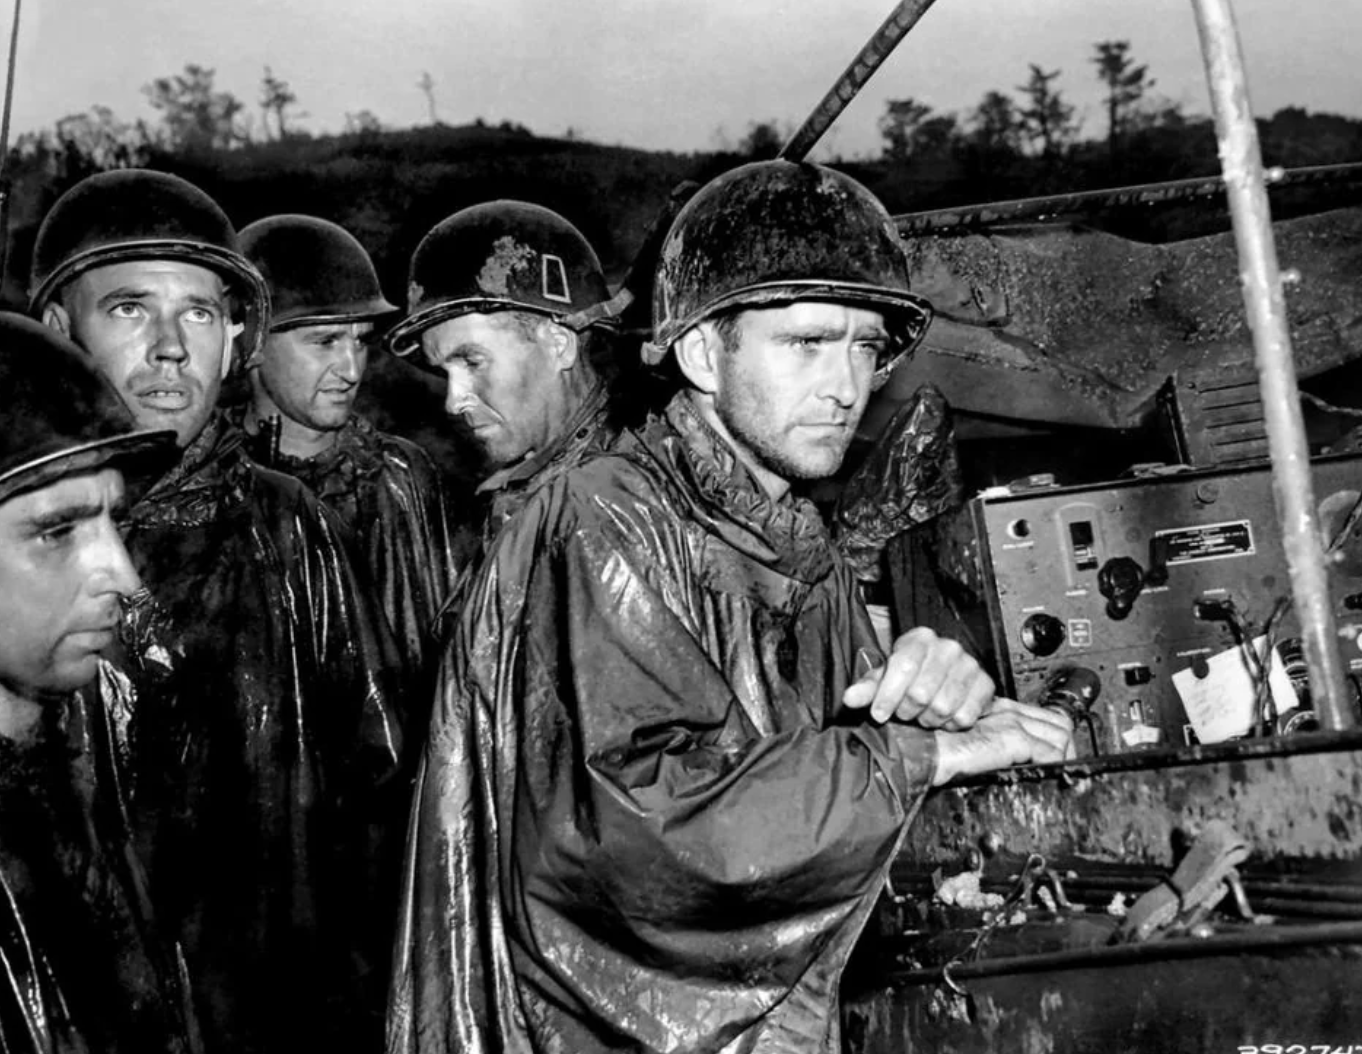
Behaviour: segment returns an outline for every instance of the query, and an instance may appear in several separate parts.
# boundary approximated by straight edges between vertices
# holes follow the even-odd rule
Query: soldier
[[[0,313],[0,387],[6,394],[0,418],[0,967],[7,982],[0,989],[0,1048],[11,1054],[62,1052],[187,1052],[198,1049],[174,955],[154,934],[141,871],[132,853],[110,734],[111,714],[75,694],[98,677],[101,652],[113,641],[122,602],[140,587],[115,523],[129,490],[172,461],[174,433],[139,430],[118,398],[73,345],[31,320]]]
[[[456,427],[481,456],[484,479],[479,486],[484,538],[489,538],[539,484],[593,452],[608,447],[618,429],[606,385],[614,308],[596,253],[576,228],[558,214],[534,204],[502,200],[466,208],[441,222],[420,241],[409,268],[408,313],[387,335],[390,350],[447,379],[446,409]]]
[[[365,992],[379,981],[368,969],[366,850],[375,785],[391,777],[399,760],[400,732],[388,703],[397,659],[381,619],[370,608],[349,564],[337,524],[301,483],[253,464],[239,432],[224,420],[217,403],[238,342],[246,358],[255,351],[270,306],[261,274],[240,254],[236,233],[216,203],[177,176],[126,169],[91,176],[59,199],[40,227],[35,244],[30,306],[50,327],[75,339],[144,427],[172,428],[180,448],[178,464],[130,509],[126,541],[144,585],[126,613],[121,658],[130,715],[125,731],[136,832],[161,920],[182,935],[203,1003],[202,1017],[208,1049],[231,1052],[363,1049],[372,1032]]]
[[[993,683],[959,645],[918,627],[880,652],[849,570],[830,543],[815,509],[790,488],[837,471],[874,384],[918,343],[931,311],[909,288],[904,251],[885,208],[855,181],[819,166],[774,162],[745,166],[710,183],[679,214],[662,249],[654,297],[655,361],[666,355],[682,386],[663,411],[621,436],[613,449],[543,484],[496,538],[467,594],[450,644],[417,791],[389,1023],[389,1052],[617,1050],[836,1052],[839,976],[915,809],[929,786],[1015,762],[1061,760],[1071,748],[1068,719],[993,696]]]
[[[271,298],[270,328],[261,351],[247,364],[252,397],[241,418],[254,460],[302,480],[343,520],[356,556],[355,565],[365,571],[403,651],[408,671],[422,672],[427,638],[463,558],[463,540],[450,529],[440,477],[427,454],[408,440],[380,432],[354,410],[377,322],[400,310],[384,299],[370,256],[353,236],[334,223],[303,215],[278,215],[261,220],[241,230],[242,252],[264,275]]]

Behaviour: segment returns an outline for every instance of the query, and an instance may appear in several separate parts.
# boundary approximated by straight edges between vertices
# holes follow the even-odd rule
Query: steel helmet
[[[263,274],[271,299],[270,332],[312,325],[372,320],[401,310],[384,298],[373,263],[361,243],[345,229],[329,221],[305,215],[287,214],[260,219],[240,231],[241,252]]]
[[[628,295],[612,300],[597,255],[585,238],[570,222],[547,208],[525,202],[500,200],[463,209],[437,224],[420,242],[410,262],[407,315],[389,332],[388,345],[395,355],[406,356],[419,346],[420,333],[442,322],[468,313],[524,310],[542,313],[575,330],[611,324]]]
[[[823,166],[777,160],[747,164],[717,177],[693,196],[676,217],[663,244],[653,289],[653,342],[644,346],[645,362],[658,365],[674,340],[698,323],[730,308],[773,306],[810,298],[870,306],[883,311],[892,339],[874,374],[876,383],[883,383],[896,364],[918,344],[933,316],[929,302],[910,291],[906,254],[891,216],[879,201],[856,180]]]
[[[181,177],[143,169],[124,169],[95,174],[81,181],[59,198],[40,225],[34,246],[29,307],[37,317],[69,281],[96,267],[131,260],[163,259],[184,261],[211,269],[221,276],[239,303],[244,330],[241,336],[242,359],[250,357],[263,339],[263,324],[269,313],[269,296],[263,277],[241,253],[238,236],[225,213],[207,194]]]
[[[129,490],[136,481],[146,482],[170,466],[177,455],[174,431],[137,430],[132,415],[118,395],[76,345],[47,326],[14,313],[0,312],[0,389],[5,392],[4,410],[0,414],[0,502],[71,475],[116,464],[129,478]]]

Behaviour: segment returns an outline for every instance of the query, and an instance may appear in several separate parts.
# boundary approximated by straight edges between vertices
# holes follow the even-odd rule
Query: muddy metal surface
[[[847,999],[843,1016],[845,1049],[856,1054],[1065,1054],[1234,1054],[1246,1048],[1283,1054],[1289,1048],[1316,1046],[1362,1054],[1362,958],[1349,949],[1333,948],[1282,956],[1225,956],[1102,969],[1092,968],[962,982],[974,996],[975,1022],[953,1020],[933,996],[935,989],[884,990]]]
[[[1115,863],[1170,865],[1174,831],[1194,832],[1209,819],[1224,819],[1250,844],[1252,861],[1312,861],[1362,858],[1362,743],[1356,736],[1335,740],[1323,734],[1298,738],[1316,751],[1284,756],[1234,757],[1233,749],[1188,751],[1176,757],[1201,762],[1114,772],[1098,763],[1066,769],[1078,778],[1033,775],[986,785],[944,789],[928,800],[909,833],[902,857],[921,867],[956,863],[985,835],[997,839],[1003,851]],[[1135,753],[1116,760],[1117,765],[1139,766],[1146,757]],[[1350,743],[1351,749],[1317,750],[1331,742]],[[1147,762],[1167,764],[1168,757],[1150,756]]]
[[[1324,1047],[1362,1054],[1362,740],[1355,734],[1317,734],[1158,755],[1131,755],[1055,770],[1016,773],[979,785],[943,790],[927,801],[894,868],[894,888],[865,935],[843,988],[848,1054],[886,1054],[903,1051],[978,1052],[1267,1051]],[[1172,927],[1143,943],[1112,940],[1120,921],[1108,912],[1111,899],[1130,905],[1145,891],[1162,885],[1187,845],[1213,820],[1228,823],[1250,848],[1239,870],[1254,919],[1234,918],[1227,898],[1195,929]],[[941,879],[969,867],[980,869],[982,890],[1006,893],[1031,854],[1039,854],[1065,882],[1072,907],[1055,911],[1034,903],[978,941],[986,915],[943,908],[931,894]],[[941,966],[948,965],[955,994],[942,980]]]
[[[896,371],[881,400],[892,403],[925,382],[937,384],[957,411],[1114,428],[1135,427],[1162,382],[1172,373],[1210,366],[1251,368],[1254,361],[1233,237],[1228,233],[1154,246],[1095,231],[1039,227],[1021,231],[913,239],[910,253],[913,287],[933,302],[938,315],[915,357]],[[1362,287],[1355,279],[1362,265],[1362,208],[1347,208],[1273,224],[1282,268],[1295,269],[1286,294],[1286,309],[1298,375],[1307,377],[1362,356]],[[872,412],[862,430],[882,422]]]

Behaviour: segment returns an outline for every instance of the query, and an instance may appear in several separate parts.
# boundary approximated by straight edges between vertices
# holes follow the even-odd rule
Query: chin
[[[56,661],[40,688],[52,692],[73,692],[85,686],[95,678],[98,672],[99,656],[93,653],[87,653],[81,656]]]
[[[167,420],[163,418],[158,420],[138,421],[139,425],[148,429],[158,430],[170,428],[176,432],[176,445],[182,449],[188,447],[198,436],[203,430],[207,422],[207,416],[199,416],[193,417],[179,417]]]
[[[497,471],[520,460],[527,451],[523,449],[518,450],[504,445],[479,443],[474,440],[484,465],[490,471]]]
[[[803,456],[791,459],[788,467],[791,478],[809,481],[821,479],[834,475],[840,467],[844,456],[844,451],[834,451],[806,452]]]

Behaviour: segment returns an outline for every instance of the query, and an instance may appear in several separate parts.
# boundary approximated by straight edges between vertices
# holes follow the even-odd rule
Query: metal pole
[[[0,117],[0,286],[2,286],[7,262],[9,202],[8,165],[10,122],[13,97],[20,25],[21,0],[14,0],[13,19],[9,47],[7,72],[3,103],[3,113]]]
[[[1106,208],[1157,205],[1171,202],[1213,198],[1225,195],[1224,177],[1216,175],[1171,181],[943,208],[898,215],[895,220],[901,234],[906,236],[970,229],[995,224],[1045,220],[1060,215]],[[1273,189],[1291,186],[1313,186],[1362,182],[1362,163],[1344,163],[1287,170],[1272,170],[1264,174]]]
[[[1241,51],[1230,0],[1192,0],[1211,94],[1221,160],[1240,263],[1245,303],[1253,338],[1273,471],[1274,490],[1290,580],[1308,668],[1313,705],[1323,728],[1333,730],[1353,728],[1355,723],[1347,697],[1314,498],[1301,408],[1256,128],[1249,102]]]
[[[785,145],[779,155],[783,160],[798,161],[803,159],[913,26],[918,22],[935,0],[900,0],[894,10],[871,38],[862,48],[822,100]]]

